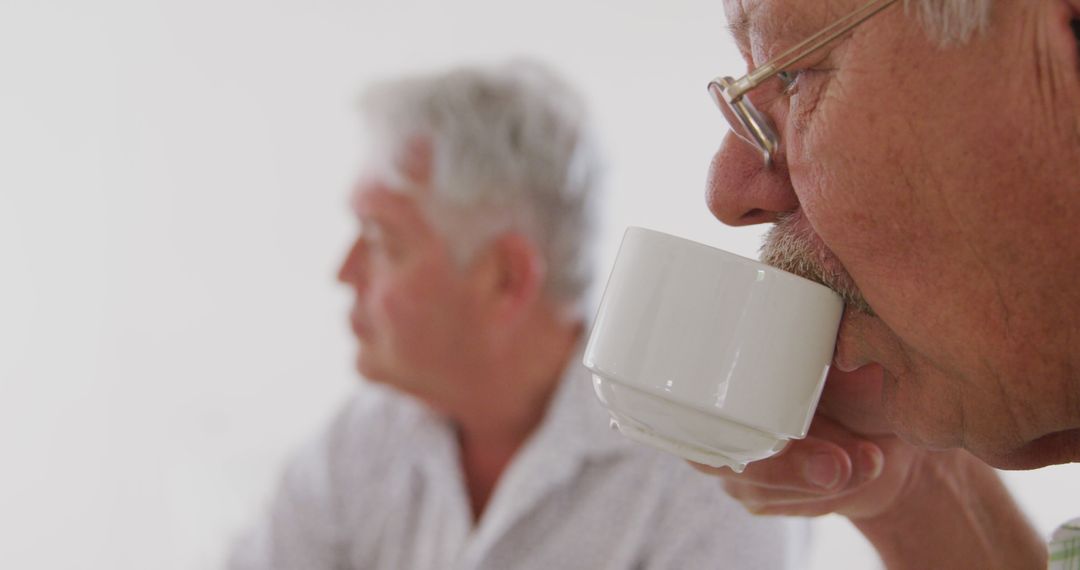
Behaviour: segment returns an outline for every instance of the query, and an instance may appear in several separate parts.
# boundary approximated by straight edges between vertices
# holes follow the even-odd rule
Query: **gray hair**
[[[907,10],[915,9],[931,37],[944,44],[959,44],[967,42],[974,34],[984,32],[989,25],[993,0],[905,0],[905,6]]]
[[[450,243],[458,262],[464,264],[489,240],[507,231],[522,233],[540,250],[547,268],[543,292],[552,300],[582,309],[592,278],[594,232],[598,223],[595,209],[601,167],[598,151],[587,123],[584,100],[553,72],[538,63],[520,60],[493,67],[464,67],[447,72],[399,79],[371,86],[361,102],[376,165],[391,182],[409,188],[399,167],[401,154],[417,138],[430,141],[433,155],[431,187],[432,199],[424,202],[428,218]]]

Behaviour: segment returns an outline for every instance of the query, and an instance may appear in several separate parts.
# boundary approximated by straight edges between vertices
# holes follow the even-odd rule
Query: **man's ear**
[[[507,233],[495,239],[489,246],[490,261],[492,265],[488,274],[487,290],[491,314],[498,320],[509,322],[523,316],[540,296],[546,273],[546,266],[540,253],[530,240],[518,233]]]

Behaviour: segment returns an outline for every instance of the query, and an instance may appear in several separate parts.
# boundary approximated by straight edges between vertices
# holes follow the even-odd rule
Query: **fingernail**
[[[883,469],[884,458],[881,450],[875,445],[870,444],[860,445],[856,458],[856,466],[859,478],[865,481],[876,479],[881,473]]]
[[[812,484],[818,487],[826,489],[832,488],[837,484],[840,477],[840,465],[833,455],[828,453],[819,453],[810,457],[807,462],[804,469],[804,474],[807,480]]]

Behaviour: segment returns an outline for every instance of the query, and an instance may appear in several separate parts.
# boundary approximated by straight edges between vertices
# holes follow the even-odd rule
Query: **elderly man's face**
[[[966,45],[939,48],[914,17],[894,6],[796,66],[800,73],[792,93],[760,109],[772,117],[782,138],[782,155],[771,170],[763,170],[758,152],[729,134],[713,160],[708,191],[709,208],[724,222],[735,225],[776,222],[762,255],[770,262],[824,281],[843,292],[849,303],[838,344],[836,365],[849,369],[877,361],[886,368],[885,407],[896,430],[914,442],[937,447],[963,446],[999,467],[1028,467],[1075,459],[1080,396],[1069,384],[1080,371],[1080,122],[1080,80],[1066,2],[996,2],[991,30]],[[758,65],[863,4],[865,0],[806,2],[794,0],[726,0],[727,12],[748,65]]]
[[[470,328],[475,322],[467,276],[454,262],[447,240],[436,231],[422,210],[417,196],[392,190],[378,184],[360,184],[354,195],[354,209],[361,225],[361,231],[339,271],[339,279],[355,291],[355,301],[350,317],[353,330],[360,344],[357,363],[360,373],[370,380],[385,383],[418,397],[437,409],[456,398],[465,387],[448,385],[442,379],[467,365],[468,343],[475,338]]]

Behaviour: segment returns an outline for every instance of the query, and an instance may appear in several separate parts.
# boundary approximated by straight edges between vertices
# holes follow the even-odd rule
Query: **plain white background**
[[[346,210],[346,192],[361,157],[354,99],[366,81],[399,73],[522,55],[536,56],[559,68],[586,93],[607,151],[609,170],[600,273],[605,275],[623,227],[631,223],[670,231],[754,257],[762,230],[725,228],[710,218],[703,203],[703,181],[710,156],[726,131],[703,86],[711,76],[744,69],[726,35],[720,0],[541,2],[402,0],[58,1],[0,0],[0,568],[186,569],[216,567],[235,532],[257,515],[289,450],[316,431],[357,380],[351,369],[353,346],[345,320],[349,296],[332,278],[355,227]],[[1080,511],[1068,484],[1080,471],[1070,465],[1006,477],[1043,533]],[[874,554],[843,520],[821,518],[812,569],[875,567]]]

